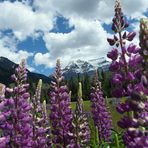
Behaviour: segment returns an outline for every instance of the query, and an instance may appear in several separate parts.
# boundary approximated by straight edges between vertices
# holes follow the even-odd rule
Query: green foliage
[[[82,91],[83,89],[83,96],[84,100],[89,100],[90,91],[91,87],[91,78],[90,77],[86,72],[83,77],[82,86],[83,86]]]
[[[78,89],[78,84],[79,82],[77,77],[71,77],[70,80],[67,80],[69,90],[71,91],[71,99],[72,101],[76,101]]]
[[[117,132],[113,130],[112,133],[112,142],[109,144],[111,148],[125,148],[125,144],[124,146],[123,141],[122,137],[123,133],[122,132],[118,133]]]
[[[112,130],[112,142],[110,143],[101,143],[99,146],[98,135],[98,134],[94,125],[93,119],[91,117],[91,113],[88,117],[89,125],[91,133],[90,138],[91,136],[90,141],[90,147],[93,148],[125,148],[125,146],[123,144],[122,138],[122,134],[123,130],[122,129],[118,127],[117,122],[121,117],[121,116],[116,110],[116,105],[112,103],[111,102],[110,98],[105,97],[107,98],[106,99],[107,105],[111,113],[113,120],[113,129],[115,130]],[[84,111],[88,113],[90,113],[90,109],[91,103],[90,101],[84,101]],[[76,106],[76,102],[72,102],[71,105],[72,109],[74,110]],[[123,102],[127,99],[125,98],[123,98],[122,97],[121,102]]]
[[[93,80],[92,76],[89,76],[88,73],[86,73],[82,75],[78,74],[77,76],[73,77],[69,78],[71,79],[65,81],[67,84],[70,91],[72,91],[71,98],[72,101],[76,101],[77,94],[78,90],[78,83],[80,82],[82,83],[82,87],[83,95],[84,100],[90,100],[90,95],[91,85],[93,81]],[[108,97],[111,97],[111,90],[110,79],[111,75],[109,71],[105,72],[103,70],[99,71],[98,69],[98,73],[99,79],[102,83],[102,87],[104,92],[104,95]]]

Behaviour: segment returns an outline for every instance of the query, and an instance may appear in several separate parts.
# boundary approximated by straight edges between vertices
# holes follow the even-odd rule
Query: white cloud
[[[18,64],[18,62],[19,64],[22,58],[28,59],[31,55],[32,57],[32,53],[28,53],[27,51],[20,50],[17,52],[14,51],[9,49],[9,48],[2,46],[1,40],[0,42],[0,50],[1,48],[0,56],[6,57],[14,62]]]
[[[51,66],[50,63],[50,57],[49,53],[41,54],[43,53],[36,53],[34,57],[34,61],[36,65],[42,65],[42,64],[46,66],[46,67],[50,67]]]
[[[70,22],[71,24],[75,24],[75,30],[74,30],[71,32],[66,34],[58,33],[49,33],[45,34],[44,39],[46,43],[46,46],[49,50],[50,57],[50,61],[51,65],[49,66],[54,66],[57,58],[60,58],[64,67],[69,61],[73,60],[80,59],[86,60],[101,57],[99,56],[104,56],[108,51],[109,47],[107,41],[106,42],[107,34],[105,30],[104,30],[99,21],[88,21],[85,19],[71,19]]]
[[[134,19],[138,19],[138,20],[142,17],[144,17],[144,14],[143,13],[147,11],[148,11],[148,1],[146,0],[125,0],[123,1],[122,2],[123,9],[125,13],[125,15],[126,15]]]
[[[17,39],[16,41],[15,37],[11,36],[12,35],[4,36],[1,34],[0,35],[0,56],[6,57],[14,62],[18,64],[18,62],[19,64],[22,58],[23,58],[27,59],[32,56],[33,56],[33,53],[25,51],[26,50],[18,50],[16,46],[17,44]]]
[[[33,55],[25,51],[21,50],[18,52],[14,52],[10,50],[10,49],[6,47],[2,47],[0,42],[0,46],[1,50],[0,56],[6,57],[12,61],[18,64],[19,64],[22,58],[23,58],[27,59],[31,56]]]
[[[105,2],[102,0],[65,0],[45,0],[47,1],[41,0],[34,0],[34,6],[37,10],[37,11],[41,12],[48,13],[51,11],[55,12],[53,13],[58,13],[62,15],[67,18],[75,17],[78,18],[89,19],[91,20],[100,19],[104,21],[108,21],[108,17],[109,18],[112,16],[113,12],[113,3],[115,2],[105,0]]]
[[[0,32],[0,57],[6,57],[15,63],[19,64],[23,57],[24,60],[25,58],[27,63],[28,58],[33,57],[33,53],[25,51],[26,50],[18,50],[16,46],[17,46],[17,41],[15,37],[11,35],[5,36],[3,36]],[[29,69],[31,71],[35,71],[35,68],[30,66],[30,65],[27,64],[27,69]]]
[[[13,3],[6,1],[0,4],[0,10],[4,13],[0,13],[0,30],[12,29],[15,37],[20,41],[25,40],[28,36],[35,37],[42,35],[49,52],[45,53],[44,54],[40,52],[35,54],[34,59],[35,64],[38,65],[44,64],[47,67],[51,67],[55,66],[55,62],[57,58],[61,58],[63,65],[66,65],[70,60],[74,60],[79,58],[87,60],[88,59],[97,58],[101,56],[105,56],[109,49],[108,43],[105,41],[108,35],[106,31],[102,28],[102,23],[110,23],[113,17],[114,13],[114,0],[45,0],[34,0],[33,6],[28,5],[30,0],[28,0],[28,3],[15,2]],[[122,3],[123,9],[123,13],[129,16],[129,18],[139,19],[148,8],[148,0],[123,0]],[[15,61],[18,61],[15,59],[20,59],[20,56],[30,57],[33,54],[23,50],[18,51],[16,47],[17,43],[18,42],[5,38],[5,42],[0,40],[0,46],[3,50],[0,54],[4,55]],[[75,28],[72,32],[63,34],[61,33],[53,33],[49,32],[55,24],[55,19],[58,14],[62,15],[64,17],[69,19],[69,25]],[[7,46],[5,45],[6,41],[8,42]],[[12,58],[8,55],[12,54]],[[42,32],[40,35],[40,31]]]
[[[54,66],[56,58],[60,58],[64,66],[71,60],[80,59],[85,59],[85,60],[93,58],[97,58],[101,56],[105,56],[109,49],[108,43],[105,41],[108,35],[106,31],[102,27],[101,23],[110,23],[113,17],[114,13],[114,1],[108,0],[92,0],[94,1],[86,0],[47,0],[46,2],[43,0],[34,0],[34,6],[38,12],[48,13],[52,11],[56,12],[69,19],[69,26],[73,26],[76,28],[72,32],[63,34],[64,33],[45,33],[43,38],[49,51],[48,57],[50,58],[50,66]],[[123,12],[128,15],[132,18],[138,19],[147,9],[147,0],[143,0],[135,2],[135,0],[124,0],[122,2],[123,8]],[[39,54],[43,59],[43,55]],[[139,9],[134,9],[137,8]],[[42,63],[44,62],[39,62]]]
[[[61,14],[65,17],[68,18],[75,17],[79,18],[80,17],[86,19],[98,19],[102,22],[108,23],[112,21],[111,20],[114,14],[114,10],[115,0],[67,0],[69,1],[65,0],[34,0],[34,7],[37,8],[38,11],[49,13],[52,11],[57,12]],[[143,13],[147,11],[145,10],[148,10],[148,1],[146,0],[123,0],[125,1],[121,1],[123,8],[123,12],[130,17],[133,18],[139,19],[139,17],[143,16]]]
[[[44,13],[34,12],[31,7],[20,2],[15,2],[13,3],[6,1],[2,3],[0,3],[0,10],[4,13],[0,13],[0,21],[1,19],[0,25],[0,29],[3,30],[8,29],[12,29],[12,30],[14,34],[19,40],[23,40],[26,39],[27,36],[33,36],[33,35],[35,32],[40,30],[44,32],[49,31],[53,26],[52,21],[52,17]]]
[[[27,64],[27,66],[26,66],[29,71],[32,72],[36,71],[34,67],[32,67]]]

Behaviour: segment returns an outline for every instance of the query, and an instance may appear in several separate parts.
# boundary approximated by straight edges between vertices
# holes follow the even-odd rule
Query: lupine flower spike
[[[50,133],[50,129],[49,126],[48,119],[46,111],[46,105],[45,100],[43,104],[42,105],[40,101],[41,99],[41,92],[42,84],[42,80],[39,80],[35,94],[32,100],[33,106],[32,112],[33,116],[33,147],[36,148],[41,148],[39,147],[45,148],[49,148],[47,147],[51,146],[50,135],[49,137]]]
[[[94,122],[94,123],[97,128],[99,136],[98,139],[99,137],[99,143],[101,144],[103,142],[109,142],[111,140],[111,136],[112,122],[111,115],[106,106],[105,101],[105,97],[104,99],[102,90],[101,86],[101,83],[98,78],[98,74],[96,70],[96,74],[94,78],[94,82],[91,92],[92,111],[92,115]]]
[[[32,124],[31,110],[31,106],[29,103],[29,98],[30,96],[28,92],[27,91],[28,86],[30,86],[26,83],[27,77],[27,71],[25,65],[25,60],[22,60],[20,64],[16,70],[16,74],[13,75],[12,78],[13,79],[15,83],[15,87],[11,89],[7,88],[6,89],[6,93],[9,93],[10,98],[6,98],[3,100],[4,106],[1,106],[0,111],[1,109],[1,116],[5,117],[1,120],[0,125],[0,127],[4,136],[8,138],[9,136],[9,143],[7,143],[6,147],[13,147],[17,148],[19,147],[24,148],[31,147],[32,145],[32,128],[31,124]]]
[[[120,103],[117,107],[117,111],[122,114],[126,112],[128,112],[128,116],[123,115],[125,116],[118,122],[118,125],[122,128],[126,129],[123,137],[125,145],[128,147],[134,148],[139,147],[147,147],[146,141],[145,140],[147,139],[145,134],[146,130],[145,127],[147,127],[147,123],[144,119],[147,113],[145,112],[147,93],[147,89],[145,86],[147,79],[144,70],[145,72],[145,68],[144,66],[146,65],[144,55],[146,50],[145,50],[147,46],[145,46],[146,42],[146,28],[144,22],[141,23],[140,42],[141,49],[132,43],[125,47],[126,41],[132,41],[136,35],[133,31],[128,33],[124,30],[128,27],[128,23],[124,19],[121,7],[121,4],[119,0],[116,0],[115,9],[115,17],[113,18],[113,22],[112,29],[116,34],[114,35],[114,39],[111,39],[116,43],[112,44],[111,45],[111,40],[108,39],[108,41],[111,46],[116,45],[116,47],[120,47],[121,51],[114,47],[112,51],[107,54],[108,58],[112,59],[112,62],[110,66],[110,71],[112,71],[113,79],[112,77],[112,82],[114,89],[112,93],[115,97],[119,98],[128,95],[129,97],[125,103]]]
[[[64,77],[62,75],[61,67],[60,62],[61,61],[57,60],[56,69],[54,76],[54,80],[51,82],[51,86],[50,101],[51,106],[50,108],[51,112],[50,113],[50,118],[52,127],[53,142],[56,147],[65,148],[69,145],[72,138],[70,135],[71,134],[72,126],[72,111],[70,105],[70,97],[69,92],[67,86],[63,84]]]
[[[84,108],[82,96],[82,87],[80,82],[79,84],[78,97],[76,105],[76,107],[73,119],[73,126],[74,130],[73,128],[74,140],[74,146],[73,146],[74,148],[89,147],[88,144],[88,143],[90,139],[90,131],[89,127],[88,120],[84,111]]]
[[[0,83],[0,99],[4,98],[5,96],[5,90],[6,86],[4,84]]]
[[[6,86],[4,84],[0,83],[0,111],[2,111],[3,107],[4,109],[5,103],[5,90]],[[0,138],[0,147],[3,148],[7,146],[10,140],[10,136],[8,135],[5,136],[5,134],[3,132]],[[2,112],[0,112],[0,122],[2,123],[6,121],[5,116]]]

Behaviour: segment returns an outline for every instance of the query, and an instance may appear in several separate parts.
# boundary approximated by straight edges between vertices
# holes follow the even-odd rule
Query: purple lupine
[[[142,143],[143,142],[142,146],[146,146],[143,141],[148,139],[145,138],[147,134],[145,127],[147,127],[147,123],[145,119],[145,115],[148,113],[145,111],[147,96],[147,89],[145,86],[147,79],[145,73],[145,68],[142,66],[144,65],[143,54],[138,54],[142,51],[146,51],[141,49],[132,43],[125,47],[126,41],[132,41],[134,38],[136,34],[133,32],[126,33],[128,32],[124,31],[128,26],[128,24],[124,19],[121,7],[120,1],[116,0],[115,11],[115,18],[114,16],[113,21],[112,30],[117,34],[115,34],[113,39],[108,39],[108,41],[111,46],[116,45],[116,48],[120,47],[121,48],[121,52],[115,48],[114,47],[112,51],[107,54],[108,58],[112,59],[112,62],[110,66],[110,72],[111,70],[113,75],[112,78],[112,84],[114,88],[113,93],[112,91],[113,96],[119,98],[124,96],[127,95],[129,96],[126,102],[124,103],[120,103],[117,107],[117,111],[122,114],[126,112],[128,112],[129,116],[123,116],[123,117],[118,123],[118,125],[122,128],[126,129],[123,138],[125,143],[127,147],[135,147]],[[114,44],[112,43],[114,40]],[[142,42],[141,40],[141,44],[143,44]],[[142,34],[141,37],[142,39]]]
[[[4,84],[0,83],[0,99],[3,100],[1,99],[5,97],[5,90],[6,86]]]
[[[72,111],[70,105],[70,99],[69,92],[67,86],[63,84],[64,77],[62,75],[60,60],[57,60],[55,73],[54,75],[54,79],[51,83],[51,90],[52,88],[50,95],[50,105],[51,103],[50,110],[51,110],[50,115],[51,125],[52,125],[51,129],[53,137],[52,141],[56,147],[65,148],[69,145],[72,137],[70,137],[71,132],[72,128]]]
[[[44,123],[43,126],[45,128],[46,132],[46,140],[48,148],[51,147],[52,147],[53,144],[51,140],[51,130],[49,121],[49,117],[47,113],[47,109],[46,100],[44,100],[42,106],[42,113],[43,119],[41,123],[40,121],[41,124]]]
[[[16,75],[15,73],[12,77],[15,83],[15,87],[11,89],[10,88],[6,88],[6,93],[7,93],[12,97],[8,98],[6,98],[0,103],[4,103],[4,106],[1,106],[0,111],[1,109],[1,118],[2,116],[4,117],[2,121],[1,119],[0,126],[0,128],[2,131],[4,137],[6,137],[6,139],[9,139],[9,143],[7,143],[6,147],[13,147],[17,148],[19,147],[23,148],[27,148],[32,146],[32,126],[31,128],[32,118],[30,113],[31,109],[31,105],[29,103],[29,98],[30,96],[28,92],[27,91],[28,86],[30,86],[26,83],[27,77],[27,71],[25,67],[25,60],[22,60],[20,64],[16,70]]]
[[[128,47],[125,46],[127,41],[132,41],[136,35],[135,32],[131,32],[127,33],[128,32],[124,30],[129,26],[127,21],[125,20],[122,12],[121,5],[119,0],[116,0],[115,9],[115,15],[113,19],[112,29],[115,34],[113,38],[111,39],[107,39],[109,43],[111,46],[115,45],[115,46],[112,50],[112,51],[107,54],[108,58],[109,58],[113,61],[112,62],[110,66],[110,70],[112,73],[113,74],[112,83],[113,88],[112,95],[118,98],[123,97],[121,96],[129,95],[131,94],[133,90],[138,89],[136,84],[134,83],[139,83],[141,78],[137,78],[139,77],[136,75],[141,75],[142,70],[142,66],[141,61],[142,63],[142,58],[140,54],[139,55],[140,48],[135,45],[132,43],[127,46]],[[118,50],[119,46],[121,49],[121,51]],[[111,43],[113,39],[114,43],[114,44]],[[138,69],[138,71],[135,70]]]
[[[0,83],[0,111],[4,108],[5,104],[5,90],[6,86],[4,84]],[[10,139],[9,135],[4,136],[6,135],[2,135],[0,138],[0,147],[3,148],[7,146],[10,141]],[[6,119],[5,120],[5,115],[1,113],[0,114],[0,125],[3,121],[4,123]]]
[[[41,148],[39,147],[46,148],[51,147],[50,135],[50,131],[49,122],[48,124],[49,118],[48,120],[46,109],[46,105],[45,100],[43,104],[42,105],[40,101],[41,97],[41,92],[42,84],[42,80],[40,79],[37,86],[35,94],[32,100],[33,108],[32,107],[33,124],[33,146],[31,147],[37,148]]]
[[[106,106],[105,99],[103,96],[103,94],[101,86],[101,82],[99,81],[97,72],[96,70],[96,74],[94,78],[94,86],[92,88],[91,94],[92,110],[92,114],[94,122],[95,125],[98,131],[99,137],[98,136],[99,140],[100,145],[103,142],[109,142],[111,140],[111,136],[112,122],[111,115]]]
[[[82,96],[82,88],[81,83],[79,83],[78,100],[77,100],[75,112],[73,118],[73,132],[74,142],[72,146],[71,147],[71,148],[75,148],[88,147],[88,145],[90,138],[90,131],[89,127],[88,120],[84,111],[84,108]]]
[[[131,104],[131,105],[134,109],[133,108],[135,116],[134,119],[131,119],[136,123],[136,127],[128,128],[127,132],[124,136],[125,141],[129,147],[135,148],[140,147],[138,148],[148,147],[148,60],[147,62],[148,54],[148,37],[147,39],[148,33],[148,19],[141,19],[140,24],[140,44],[141,50],[140,48],[139,52],[142,58],[142,75],[140,76],[141,80],[138,84],[136,84],[137,89],[135,90],[138,92],[134,92],[134,94],[130,97],[134,98]]]

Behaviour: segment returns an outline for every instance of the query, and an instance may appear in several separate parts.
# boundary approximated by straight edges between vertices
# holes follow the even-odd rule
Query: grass
[[[98,138],[96,134],[96,131],[93,120],[91,116],[91,102],[89,101],[84,101],[84,108],[85,112],[90,113],[90,116],[88,116],[88,120],[91,133],[90,138],[90,145],[93,145],[93,147],[94,148],[94,146],[94,145],[99,142],[96,142],[96,138],[97,140]],[[110,112],[111,112],[112,119],[113,129],[114,130],[119,133],[123,131],[122,129],[118,127],[117,122],[118,121],[119,121],[122,116],[122,115],[117,112],[116,109],[116,105],[112,103],[110,102],[112,102],[111,99],[106,99],[106,103]],[[76,102],[71,102],[71,107],[73,111],[75,110],[76,106]],[[122,98],[121,102],[124,102],[125,100],[125,98]],[[125,148],[124,146],[120,146],[121,148]],[[98,148],[98,145],[95,146],[97,148]],[[48,108],[48,113],[50,112]],[[106,148],[106,145],[105,147],[103,146],[104,147],[100,146],[103,148],[103,147]],[[49,105],[48,103],[48,107],[49,109]]]
[[[91,105],[90,101],[84,101],[84,108],[86,112],[89,112],[90,110]],[[74,111],[76,106],[76,102],[72,102],[71,105],[73,111]]]
[[[120,132],[123,130],[119,127],[118,127],[117,123],[120,119],[122,116],[122,115],[117,112],[116,109],[116,105],[111,103],[112,102],[111,98],[109,101],[109,99],[105,99],[107,100],[106,103],[107,101],[107,105],[109,109],[109,110],[111,113],[112,119],[113,129],[118,132]],[[91,112],[91,102],[89,101],[84,101],[84,110],[87,112]],[[72,110],[75,110],[76,104],[76,102],[72,102],[71,104]],[[125,100],[125,98],[122,98],[121,102],[124,102]],[[90,122],[90,123],[92,127],[93,122]],[[89,119],[90,121],[93,119]]]
[[[98,138],[96,134],[96,128],[95,128],[93,120],[91,116],[91,102],[89,101],[84,101],[84,108],[85,112],[90,113],[90,116],[88,116],[88,120],[91,133],[90,138],[90,143],[91,147],[95,147],[98,148],[98,145],[95,145],[99,142],[96,141]],[[106,103],[108,108],[111,113],[112,119],[113,130],[119,133],[123,131],[124,130],[120,128],[117,124],[117,123],[123,115],[119,114],[116,110],[116,104],[112,103],[112,99],[110,99],[106,98]],[[73,111],[74,111],[76,106],[76,102],[71,102],[71,106]],[[124,147],[126,146],[122,145],[122,141],[121,139],[120,146],[122,148],[126,148]],[[121,102],[124,102],[125,100],[125,98],[123,98],[122,97]],[[113,136],[114,134],[112,133],[112,137],[115,137]],[[102,146],[105,147],[107,146]]]

